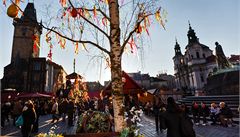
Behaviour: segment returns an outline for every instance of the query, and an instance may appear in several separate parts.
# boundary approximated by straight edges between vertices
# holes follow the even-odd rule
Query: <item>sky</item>
[[[240,29],[239,25],[240,21],[240,4],[239,0],[162,0],[161,5],[168,13],[167,17],[166,30],[165,30],[157,23],[151,25],[150,31],[150,39],[146,44],[142,45],[145,52],[141,52],[136,56],[124,54],[122,62],[122,68],[124,71],[129,73],[141,71],[141,73],[149,73],[150,76],[155,76],[160,73],[165,72],[174,75],[173,63],[172,59],[174,55],[175,37],[177,39],[183,54],[185,51],[185,47],[188,42],[187,33],[189,28],[188,23],[188,19],[190,22],[192,27],[195,31],[196,35],[201,43],[208,46],[211,50],[215,51],[215,43],[217,40],[224,50],[226,56],[230,56],[232,54],[240,54]],[[106,68],[106,63],[100,60],[92,59],[91,55],[94,55],[94,50],[91,54],[81,50],[78,55],[74,55],[73,51],[73,47],[63,50],[58,47],[53,49],[53,61],[63,66],[64,70],[69,74],[73,72],[73,59],[76,58],[76,72],[85,77],[85,81],[98,81],[102,82],[110,79],[110,72],[109,68]],[[14,28],[12,24],[12,18],[9,18],[6,13],[7,8],[0,3],[0,73],[0,78],[3,78],[3,68],[10,63]],[[47,57],[49,49],[42,35],[41,40],[40,57]],[[42,16],[43,10],[42,8],[43,4],[41,0],[35,0],[34,2],[37,13],[38,20],[40,20]],[[27,2],[21,4],[21,8],[24,9],[27,3]]]

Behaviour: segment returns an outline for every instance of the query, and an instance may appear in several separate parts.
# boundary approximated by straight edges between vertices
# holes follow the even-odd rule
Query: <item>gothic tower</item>
[[[12,48],[12,53],[11,60],[10,64],[4,67],[4,76],[1,82],[2,84],[2,89],[9,89],[7,88],[15,89],[18,91],[27,91],[27,80],[31,73],[29,68],[31,68],[30,66],[33,59],[37,59],[39,56],[39,49],[38,47],[40,43],[40,36],[42,32],[42,27],[40,26],[42,25],[37,22],[36,11],[33,3],[28,3],[25,9],[21,18],[15,18],[13,21],[14,28],[14,32]]]
[[[36,10],[33,3],[28,3],[21,18],[17,18],[13,20],[14,30],[13,42],[12,49],[11,63],[14,62],[19,59],[29,60],[29,58],[32,58],[39,57],[39,52],[40,36],[42,32],[42,28],[37,21]]]

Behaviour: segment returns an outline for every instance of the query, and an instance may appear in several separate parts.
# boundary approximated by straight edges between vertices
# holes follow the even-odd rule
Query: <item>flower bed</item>
[[[78,124],[76,132],[77,134],[80,133],[97,133],[110,132],[111,130],[111,125],[110,116],[107,114],[102,112],[96,111],[87,111],[81,115],[80,116],[78,120]]]

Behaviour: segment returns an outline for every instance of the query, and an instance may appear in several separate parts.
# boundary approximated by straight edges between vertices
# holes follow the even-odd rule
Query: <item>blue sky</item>
[[[152,76],[164,71],[173,75],[173,63],[172,58],[174,54],[175,37],[176,37],[183,53],[187,42],[188,20],[190,20],[192,28],[195,30],[197,36],[202,44],[209,46],[215,52],[215,46],[214,44],[217,40],[222,46],[226,56],[230,56],[232,54],[240,54],[240,29],[239,25],[240,21],[240,2],[237,0],[162,0],[162,7],[167,10],[168,14],[167,18],[166,31],[164,30],[156,23],[151,26],[150,33],[151,38],[147,45],[141,45],[144,47],[143,58],[139,58],[132,55],[123,55],[122,68],[127,72],[135,72],[140,71],[143,73],[148,73]],[[91,58],[88,53],[81,51],[76,57],[73,52],[73,47],[63,50],[56,46],[53,51],[53,61],[63,66],[68,74],[73,71],[72,63],[75,56],[76,58],[76,71],[85,77],[86,81],[98,81],[102,82],[110,79],[110,70],[105,68],[106,66],[104,60],[101,65],[101,61],[97,60],[89,62]],[[0,7],[0,42],[1,40],[0,49],[0,78],[3,78],[3,68],[10,63],[11,55],[13,34],[14,28],[12,24],[12,19],[7,16],[6,13],[7,8],[2,5]],[[40,57],[46,57],[49,50],[44,39],[44,35],[41,38],[41,42]],[[43,3],[39,0],[34,0],[37,11],[38,17],[41,17]],[[21,5],[22,9],[26,7],[26,2]],[[94,54],[95,50],[90,54]]]

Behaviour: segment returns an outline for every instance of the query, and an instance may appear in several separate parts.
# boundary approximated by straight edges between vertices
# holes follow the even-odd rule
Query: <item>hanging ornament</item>
[[[65,49],[66,40],[64,38],[60,37],[59,40],[59,42],[57,43],[59,43],[61,48],[64,49]]]
[[[92,17],[91,16],[89,12],[87,9],[84,9],[84,14],[86,18]]]
[[[73,7],[71,11],[71,15],[73,18],[77,17],[78,13],[78,11],[74,8]]]
[[[77,12],[81,15],[79,16],[84,16],[84,10],[82,8],[79,8],[78,10],[77,8]]]
[[[19,4],[21,0],[15,0],[15,4],[19,6]]]
[[[160,13],[160,9],[155,13],[155,17],[156,19],[161,25],[164,29],[165,30],[166,30],[165,27],[165,25],[162,18]],[[165,19],[167,14],[165,10],[164,12],[164,18],[165,16]]]
[[[8,8],[7,11],[7,15],[12,18],[15,18],[18,14],[19,9],[18,8],[15,4],[11,4]]]
[[[158,19],[156,20],[160,22],[160,10],[158,10],[155,14],[155,18]]]
[[[149,27],[150,25],[150,21],[147,15],[144,19],[144,23],[145,27]]]
[[[78,46],[78,42],[76,42],[75,47],[75,54],[78,54],[79,49]]]
[[[95,5],[94,7],[93,14],[94,14],[94,18],[96,18],[97,14],[97,10]]]
[[[105,27],[106,25],[107,27],[108,21],[106,17],[103,17],[102,19],[102,23]]]
[[[109,1],[110,0],[105,0],[105,2],[108,6]]]
[[[62,20],[66,15],[66,11],[63,11],[63,13],[61,17]]]
[[[82,26],[84,25],[80,25],[80,33],[83,34],[84,27]]]
[[[111,68],[111,63],[109,58],[108,57],[104,60],[106,60],[106,68],[104,69]]]
[[[139,34],[141,34],[142,30],[142,28],[140,24],[139,23],[137,30],[135,31]]]
[[[133,38],[132,36],[130,42],[127,43],[129,44],[131,49],[131,53],[136,53],[137,49],[136,45]]]
[[[37,54],[38,56],[40,46],[39,45],[39,39],[38,35],[34,34],[33,36],[32,34],[33,46],[33,56],[36,57],[37,57]]]
[[[60,0],[61,5],[62,7],[66,7],[66,0]]]
[[[3,0],[3,4],[6,8],[6,0]]]
[[[50,30],[47,34],[46,32],[45,39],[46,37],[46,42],[49,44],[51,41],[51,37],[49,35],[51,31]]]
[[[51,62],[52,60],[52,52],[51,47],[47,56],[50,60]]]

